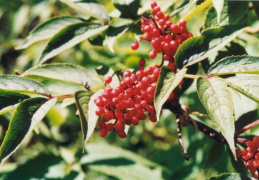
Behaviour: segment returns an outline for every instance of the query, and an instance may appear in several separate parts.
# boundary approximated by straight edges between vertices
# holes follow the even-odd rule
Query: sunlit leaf
[[[140,0],[113,0],[114,6],[120,11],[121,15],[120,17],[125,18],[135,18],[137,17],[137,13],[140,5]]]
[[[50,95],[50,93],[49,91],[44,85],[37,81],[31,79],[18,76],[4,75],[0,75],[0,89],[8,90],[23,93],[30,93],[41,94]]]
[[[243,26],[241,25],[227,25],[229,26],[225,26],[214,28],[209,29],[203,32],[200,36],[191,38],[187,40],[179,47],[175,56],[175,60],[176,66],[180,68],[184,66],[189,66],[193,64],[197,63],[203,60],[209,56],[223,47],[238,36],[242,31]]]
[[[253,74],[259,74],[259,57],[244,55],[246,56],[237,56],[227,57],[219,61],[213,65],[212,65],[208,71],[208,75],[217,75],[236,74],[240,73]]]
[[[234,112],[233,105],[231,97],[231,94],[227,88],[227,82],[223,79],[217,77],[214,77],[210,78],[199,78],[197,81],[197,91],[200,99],[207,111],[211,119],[221,132],[227,141],[232,152],[235,158],[235,153],[234,134],[235,130],[234,123]]]
[[[22,76],[29,77],[40,77],[46,79],[51,79],[65,82],[74,84],[78,84],[84,86],[91,86],[92,82],[92,80],[91,76],[87,70],[80,66],[72,64],[60,63],[62,64],[57,63],[55,64],[49,64],[36,66],[28,70],[22,74]]]
[[[212,177],[208,180],[249,180],[251,179],[246,176],[241,174],[235,173],[224,173],[217,176],[213,177]]]
[[[87,15],[94,17],[98,19],[103,20],[106,22],[109,22],[110,20],[110,18],[108,12],[105,7],[104,7],[95,0],[60,0],[60,1],[77,10]]]
[[[17,47],[17,49],[22,49],[26,48],[32,44],[39,41],[51,38],[53,36],[61,30],[67,26],[75,23],[79,23],[83,20],[75,17],[63,16],[65,17],[58,17],[50,19],[42,24],[41,24],[38,26],[33,30],[31,32],[27,38],[25,40],[21,46]]]
[[[158,122],[159,120],[160,112],[164,103],[165,103],[168,98],[173,90],[176,88],[183,78],[187,70],[186,67],[175,74],[171,69],[166,66],[163,66],[161,69],[159,78],[157,83],[156,92],[155,90],[154,105],[156,110],[157,118]]]
[[[13,154],[19,147],[24,138],[25,138],[43,118],[52,106],[56,103],[57,99],[55,98],[52,99],[48,101],[48,99],[42,98],[32,98],[22,102],[17,108],[11,120],[7,131],[4,139],[1,146],[0,151],[0,156],[1,166],[7,158]]]
[[[87,23],[77,23],[68,26],[63,29],[53,36],[45,48],[40,58],[40,64],[44,63],[44,62],[62,52],[89,38],[100,33],[109,27],[107,26],[102,26],[101,24]]]
[[[213,4],[216,10],[217,14],[217,22],[219,25],[220,21],[221,11],[222,11],[224,3],[224,0],[213,0]]]

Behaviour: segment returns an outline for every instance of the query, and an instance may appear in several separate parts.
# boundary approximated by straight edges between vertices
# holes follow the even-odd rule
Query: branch
[[[186,160],[188,161],[189,160],[189,156],[183,145],[181,131],[181,121],[179,117],[177,119],[176,117],[177,129],[178,141],[182,152],[183,152],[184,155]]]
[[[235,132],[235,137],[239,135],[240,134],[241,134],[250,129],[258,125],[259,125],[259,119],[251,123],[239,130]]]

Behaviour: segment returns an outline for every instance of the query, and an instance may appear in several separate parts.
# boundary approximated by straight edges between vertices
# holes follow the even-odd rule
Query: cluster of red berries
[[[169,20],[171,15],[162,13],[160,8],[154,0],[151,5],[153,17],[148,18],[142,17],[141,22],[141,30],[143,33],[141,40],[145,40],[150,42],[153,48],[149,54],[150,59],[154,59],[158,53],[163,52],[163,60],[170,61],[168,65],[171,69],[175,70],[174,61],[174,56],[177,50],[179,45],[183,43],[188,38],[192,37],[192,34],[187,31],[186,24],[186,20],[180,20],[177,25],[173,23]],[[135,41],[131,46],[132,49],[135,50],[139,48],[139,41]]]
[[[142,59],[139,61],[140,67],[135,74],[128,70],[123,73],[123,81],[121,81],[118,87],[114,89],[110,87],[106,86],[102,95],[98,96],[94,101],[98,108],[95,112],[97,116],[102,116],[102,119],[98,121],[98,125],[101,129],[99,133],[100,137],[105,137],[108,131],[112,131],[113,130],[117,131],[119,137],[122,138],[126,137],[125,129],[125,125],[138,125],[140,120],[145,120],[148,116],[150,121],[155,122],[157,121],[156,116],[153,100],[156,87],[157,81],[159,77],[160,69],[158,66],[148,67],[144,69],[145,60]],[[105,84],[109,84],[112,80],[111,76],[105,78]]]
[[[247,148],[242,150],[236,149],[237,157],[241,157],[241,158],[244,163],[246,167],[250,172],[254,178],[258,179],[259,177],[259,137],[255,137],[254,136],[253,141],[248,141],[246,142]]]

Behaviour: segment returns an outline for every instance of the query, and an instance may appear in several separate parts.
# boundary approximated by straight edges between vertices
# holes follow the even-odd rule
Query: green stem
[[[58,99],[64,99],[74,97],[74,94],[65,94],[67,95],[53,96],[56,97]]]
[[[190,74],[186,74],[185,73],[184,78],[195,79],[199,79],[197,78],[201,77],[205,78],[205,76],[196,75]]]

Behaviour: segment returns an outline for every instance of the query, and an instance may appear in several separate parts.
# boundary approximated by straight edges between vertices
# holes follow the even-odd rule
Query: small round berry
[[[106,130],[108,131],[112,131],[114,129],[114,125],[111,123],[110,123],[106,125]]]
[[[100,120],[99,122],[98,120],[98,125],[101,129],[106,127],[106,125],[104,121]]]
[[[122,124],[119,120],[115,125],[115,130],[118,131],[122,131],[123,129],[123,125],[124,127],[123,122]]]
[[[102,128],[99,133],[99,134],[101,137],[105,137],[107,134],[107,130],[104,128]]]
[[[178,22],[179,26],[184,27],[186,27],[186,23],[188,23],[184,20],[181,20]]]
[[[118,136],[121,138],[125,138],[126,136],[125,130],[124,132],[123,130],[118,132]]]
[[[100,116],[104,114],[104,109],[101,107],[99,107],[95,112],[97,116]]]
[[[157,119],[155,114],[150,114],[149,117],[150,121],[155,122],[157,121]]]
[[[130,77],[132,73],[130,72],[132,71],[127,70],[123,73],[123,77],[125,77],[123,78]]]
[[[151,8],[154,9],[154,7],[158,6],[157,5],[156,1],[152,1],[151,4]]]
[[[146,65],[145,64],[145,59],[141,58],[139,61],[139,65],[142,66]]]
[[[135,42],[131,44],[132,51],[133,50],[137,50],[139,47],[139,43],[140,42],[136,41]]]
[[[111,76],[107,76],[107,78],[106,76],[104,80],[105,84],[107,84],[111,83],[112,79],[112,77]]]
[[[157,55],[157,51],[154,49],[151,51],[150,51],[149,55],[150,59],[155,59]]]

